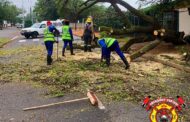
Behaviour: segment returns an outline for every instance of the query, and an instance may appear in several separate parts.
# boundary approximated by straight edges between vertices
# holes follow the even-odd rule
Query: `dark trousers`
[[[106,54],[106,58],[110,59],[111,53],[111,51],[115,51],[120,57],[122,60],[126,60],[126,59],[123,53],[120,49],[119,45],[117,41],[115,41],[111,47],[107,48]]]
[[[72,40],[62,40],[64,41],[63,50],[65,50],[69,42],[70,49],[73,49],[73,45]]]
[[[51,41],[46,41],[45,44],[47,52],[48,57],[49,56],[52,56],[53,52],[53,43],[55,42]]]
[[[87,50],[91,51],[91,47],[92,37],[91,35],[85,35],[84,38],[84,50],[87,51]]]

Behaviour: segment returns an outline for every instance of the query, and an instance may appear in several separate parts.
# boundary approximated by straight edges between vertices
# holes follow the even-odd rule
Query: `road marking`
[[[39,39],[33,39],[34,43],[35,42],[39,41]]]
[[[23,43],[21,42],[26,42],[26,40],[19,40],[18,42]]]
[[[11,41],[12,41],[18,38],[18,36],[16,36],[12,38]]]

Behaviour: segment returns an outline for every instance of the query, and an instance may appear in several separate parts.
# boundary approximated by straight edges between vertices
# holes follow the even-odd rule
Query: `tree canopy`
[[[10,2],[3,0],[1,0],[0,3],[0,10],[1,12],[0,17],[0,21],[1,23],[4,19],[5,20],[9,21],[13,23],[17,22],[18,18],[17,16],[22,13],[22,10],[17,8],[16,6],[11,4]]]

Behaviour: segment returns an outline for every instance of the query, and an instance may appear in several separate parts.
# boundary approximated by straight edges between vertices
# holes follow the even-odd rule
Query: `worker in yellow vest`
[[[98,43],[102,50],[101,60],[102,62],[105,58],[107,66],[111,65],[110,64],[110,61],[111,51],[115,51],[120,57],[124,63],[125,64],[125,68],[127,69],[129,68],[129,64],[127,60],[124,55],[120,49],[119,45],[117,40],[113,38],[103,38],[101,39],[100,40],[99,38]]]
[[[47,53],[47,65],[51,65],[53,60],[52,57],[53,50],[53,46],[54,42],[55,42],[59,43],[55,40],[54,35],[54,34],[60,32],[52,25],[51,21],[47,21],[47,27],[44,31],[44,42],[46,47]]]
[[[71,55],[75,55],[73,52],[73,42],[72,44],[73,40],[73,35],[71,27],[69,25],[70,22],[68,20],[64,20],[63,24],[64,24],[62,28],[62,39],[64,42],[63,48],[62,51],[62,56],[65,56],[65,50],[68,44],[69,43]]]

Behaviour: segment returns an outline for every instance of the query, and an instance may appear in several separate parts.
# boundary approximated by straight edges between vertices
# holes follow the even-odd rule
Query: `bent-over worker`
[[[111,65],[110,64],[110,60],[111,52],[114,51],[118,54],[124,63],[127,70],[129,68],[129,64],[122,51],[121,51],[117,40],[113,38],[101,38],[103,39],[99,39],[98,42],[99,46],[101,47],[102,53],[101,57],[101,61],[103,61],[104,58],[106,61],[107,66]]]

